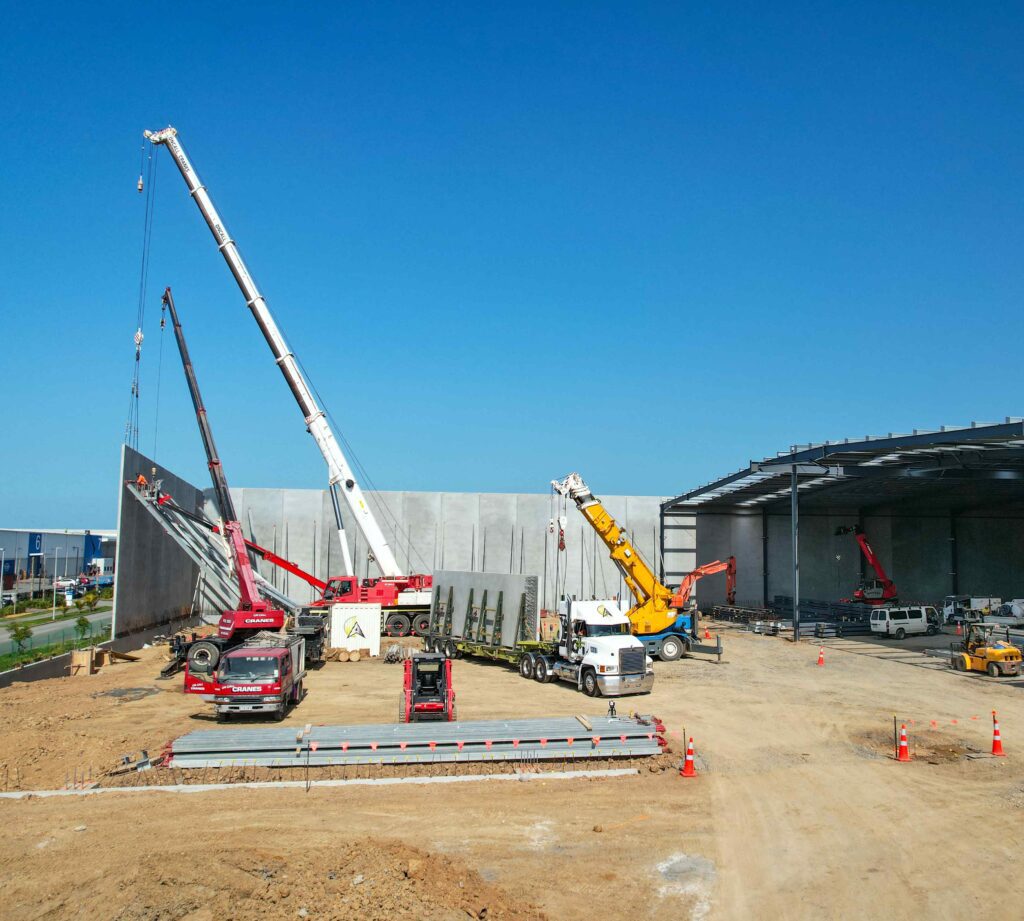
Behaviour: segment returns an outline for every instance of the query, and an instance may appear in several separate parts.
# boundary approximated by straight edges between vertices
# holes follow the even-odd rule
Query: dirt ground
[[[0,916],[12,919],[104,918],[137,921],[273,918],[707,919],[888,917],[994,918],[1017,914],[1013,883],[1024,841],[1024,718],[1020,682],[959,675],[910,650],[839,640],[826,643],[826,667],[816,667],[818,647],[729,631],[723,663],[697,659],[658,664],[654,694],[619,702],[662,717],[676,745],[687,733],[696,739],[699,777],[685,780],[670,770],[622,778],[298,789],[236,789],[190,794],[127,791],[88,797],[0,801]],[[139,662],[111,666],[97,676],[41,682],[0,690],[0,788],[55,789],[76,775],[98,776],[125,754],[144,748],[155,754],[172,737],[197,728],[216,728],[206,704],[180,693],[180,680],[157,682],[158,654],[153,649]],[[287,723],[389,722],[395,718],[402,668],[373,661],[329,664],[308,678],[309,696]],[[500,666],[458,661],[454,670],[461,719],[604,713],[604,702],[586,699],[565,685],[537,685]],[[898,764],[892,758],[893,715],[907,724],[914,763]],[[1007,758],[990,759],[992,709],[998,709]],[[965,876],[975,893],[1009,893],[1009,899],[963,897]]]

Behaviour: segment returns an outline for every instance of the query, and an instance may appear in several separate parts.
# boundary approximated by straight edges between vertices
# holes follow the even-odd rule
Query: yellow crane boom
[[[659,582],[655,574],[626,537],[624,532],[591,491],[578,473],[573,473],[561,481],[552,481],[552,486],[560,495],[572,499],[581,513],[608,548],[611,558],[618,568],[634,600],[634,604],[627,613],[634,634],[656,634],[672,628],[678,617],[678,610],[670,605],[674,592]]]

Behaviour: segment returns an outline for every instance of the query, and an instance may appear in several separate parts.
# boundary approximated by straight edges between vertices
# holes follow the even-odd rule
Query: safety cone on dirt
[[[958,622],[956,625],[956,635],[961,637],[962,633],[962,628],[961,623]]]
[[[991,755],[999,757],[1005,757],[1005,753],[1002,746],[1000,729],[995,710],[992,711],[993,723],[993,738]]]
[[[687,777],[692,777],[696,776],[694,761],[694,749],[693,738],[689,737],[685,758],[684,765],[680,771],[680,776]]]
[[[711,636],[709,628],[706,625],[704,633],[704,639],[706,640],[710,640]]]
[[[905,724],[902,724],[900,730],[899,743],[898,748],[897,761],[902,762],[909,762],[912,760],[910,755]]]
[[[817,663],[818,666],[825,666],[825,650],[823,646],[819,648],[819,655]]]

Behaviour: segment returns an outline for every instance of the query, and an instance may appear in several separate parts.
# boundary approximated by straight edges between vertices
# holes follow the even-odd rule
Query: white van
[[[940,624],[939,614],[933,606],[908,606],[906,607],[878,608],[872,611],[870,624],[872,634],[881,634],[901,639],[908,635],[919,634],[935,635],[939,632]]]

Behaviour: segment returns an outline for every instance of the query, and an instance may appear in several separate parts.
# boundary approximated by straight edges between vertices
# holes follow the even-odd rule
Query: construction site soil
[[[75,797],[35,797],[0,800],[0,915],[6,919],[102,918],[141,921],[271,918],[606,919],[1003,917],[1016,915],[1013,883],[1024,843],[1024,681],[959,674],[922,655],[888,656],[885,648],[853,640],[828,641],[825,667],[816,666],[818,647],[728,630],[722,663],[699,658],[656,664],[657,684],[651,696],[619,700],[620,713],[633,708],[661,717],[675,751],[623,778],[535,777],[527,782],[252,788],[237,781],[305,778],[305,772],[209,771],[203,780],[233,785],[201,792],[123,790]],[[0,788],[50,791],[84,779],[104,786],[181,783],[183,771],[162,770],[108,777],[125,754],[158,753],[171,738],[198,729],[217,729],[209,704],[181,693],[181,679],[156,681],[162,653],[143,649],[138,662],[111,664],[96,675],[17,684],[0,692]],[[604,714],[605,701],[587,699],[567,685],[539,685],[502,666],[459,660],[453,670],[462,720]],[[397,709],[402,667],[374,661],[327,664],[307,677],[308,697],[283,724],[390,722]],[[697,778],[678,777],[679,752],[687,734],[697,742]],[[897,763],[893,756],[893,719],[907,726],[913,763]],[[1007,758],[991,758],[991,710],[998,710]],[[448,765],[371,772],[372,777],[453,773]],[[965,874],[975,892],[1010,892],[1006,898],[963,898]],[[318,777],[354,777],[337,768]],[[457,771],[485,774],[481,764]]]

